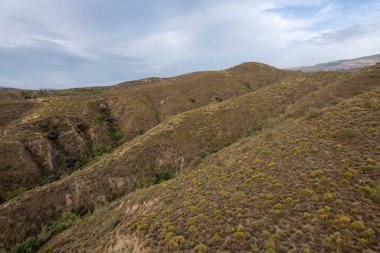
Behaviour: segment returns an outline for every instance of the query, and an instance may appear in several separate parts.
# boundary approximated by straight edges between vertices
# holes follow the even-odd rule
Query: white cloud
[[[66,1],[50,0],[0,0],[0,61],[0,82],[19,84],[28,80],[33,86],[59,85],[60,87],[73,85],[94,83],[96,84],[109,83],[152,75],[165,76],[183,73],[194,70],[225,68],[245,61],[259,61],[282,67],[311,64],[335,59],[356,57],[380,52],[380,28],[378,18],[380,11],[379,1],[365,5],[357,4],[349,10],[345,1],[309,0],[273,0],[269,1],[249,0],[228,1],[224,0],[195,1],[190,3],[186,1],[167,1],[168,11],[159,8],[156,1],[146,0],[146,8],[141,8],[140,2],[115,0],[106,2],[101,0]],[[305,16],[303,10],[310,12]],[[25,73],[21,79],[19,73]],[[299,16],[297,10],[304,14]]]

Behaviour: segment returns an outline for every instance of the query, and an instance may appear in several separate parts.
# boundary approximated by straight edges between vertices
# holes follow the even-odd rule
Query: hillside
[[[332,252],[378,252],[380,248],[380,169],[380,132],[380,64],[353,72],[329,72],[307,73],[277,69],[260,63],[246,63],[221,71],[192,73],[172,78],[151,78],[105,87],[47,91],[12,91],[4,93],[0,105],[0,154],[1,168],[0,188],[4,203],[0,204],[0,246],[12,252],[209,252]]]
[[[177,250],[201,252],[222,250],[232,252],[254,251],[281,252],[295,251],[314,252],[330,251],[357,252],[366,249],[376,252],[380,250],[378,241],[380,208],[371,198],[371,190],[380,179],[380,173],[373,163],[380,158],[379,135],[374,127],[380,124],[379,104],[380,94],[378,90],[360,95],[331,108],[325,109],[318,117],[286,122],[277,130],[265,130],[256,136],[244,139],[220,152],[205,159],[201,165],[192,171],[185,172],[173,180],[138,191],[118,200],[99,214],[95,213],[50,241],[41,251],[52,249],[56,252],[73,252],[77,251],[96,252],[171,252]],[[358,133],[355,137],[345,133],[346,129],[357,129]]]
[[[325,63],[318,64],[310,66],[307,66],[292,68],[294,70],[298,70],[306,72],[329,71],[351,71],[367,67],[374,65],[378,62],[380,62],[380,54],[376,54],[376,55],[367,56],[353,59],[343,60],[334,61]]]
[[[57,91],[15,91],[4,93],[5,98],[0,102],[0,121],[0,161],[2,165],[0,170],[4,177],[0,178],[0,197],[4,197],[7,192],[11,192],[20,188],[30,188],[51,182],[83,166],[103,154],[109,152],[120,144],[128,141],[142,134],[168,117],[189,110],[211,103],[218,103],[223,100],[249,92],[276,81],[293,73],[258,64],[248,64],[243,65],[252,70],[242,73],[235,69],[216,72],[207,72],[195,73],[167,79],[150,81],[142,80],[109,87],[86,88]]]

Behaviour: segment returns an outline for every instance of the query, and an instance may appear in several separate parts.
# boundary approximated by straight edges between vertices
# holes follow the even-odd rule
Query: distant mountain
[[[367,56],[355,59],[341,60],[318,64],[310,66],[306,66],[291,68],[293,70],[298,70],[306,72],[329,71],[350,71],[374,65],[378,62],[380,62],[380,54],[376,54],[376,55]]]
[[[0,90],[8,90],[13,89],[8,87],[3,86],[0,85]]]

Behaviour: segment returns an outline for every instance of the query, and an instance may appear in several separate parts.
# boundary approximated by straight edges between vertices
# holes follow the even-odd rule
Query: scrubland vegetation
[[[341,73],[330,72],[306,73],[279,70],[262,64],[248,63],[220,72],[201,72],[163,80],[152,79],[141,84],[122,85],[101,89],[97,94],[85,94],[92,100],[83,100],[83,104],[71,109],[53,109],[55,102],[46,102],[52,106],[39,105],[19,121],[10,120],[8,127],[13,124],[24,129],[12,133],[13,142],[37,132],[67,156],[61,137],[74,132],[84,140],[75,145],[88,148],[82,153],[91,158],[71,174],[43,186],[24,191],[10,191],[0,209],[0,246],[12,252],[293,252],[379,252],[380,245],[380,65],[355,72]],[[68,126],[47,127],[45,131],[31,126],[54,115],[64,117],[71,114],[81,119],[71,117]],[[67,101],[70,96],[46,96],[53,101]],[[190,88],[199,90],[188,95]],[[165,90],[167,99],[158,92]],[[76,161],[72,160],[67,162],[75,167]],[[121,90],[126,93],[119,99]]]

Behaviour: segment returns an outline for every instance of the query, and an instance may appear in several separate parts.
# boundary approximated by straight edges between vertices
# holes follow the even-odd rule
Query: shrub
[[[31,236],[26,239],[21,243],[16,244],[9,252],[16,253],[24,253],[35,252],[36,250],[53,236],[58,233],[66,229],[76,223],[80,218],[79,216],[73,213],[69,212],[65,212],[60,219],[56,220],[52,224],[43,227],[39,234],[35,237],[36,236]]]
[[[138,203],[138,204],[142,205],[146,200],[148,197],[147,193],[145,192],[141,192],[138,197],[137,199]]]
[[[331,201],[333,199],[333,195],[332,194],[328,192],[329,193],[325,193],[323,196],[323,200]]]
[[[311,189],[307,188],[302,189],[300,191],[301,195],[306,196],[311,196],[316,193],[315,192],[315,191]]]
[[[197,152],[196,156],[202,158],[202,159],[206,157],[207,156],[207,152],[203,150],[202,150],[198,152]]]
[[[80,166],[80,161],[77,160],[77,158],[70,156],[68,157],[66,157],[65,160],[66,166],[69,168],[79,168]]]
[[[266,200],[273,200],[274,197],[273,194],[269,193],[270,194],[266,194],[265,197]]]
[[[92,149],[93,156],[99,156],[105,153],[107,153],[111,152],[112,148],[112,146],[111,145],[103,144],[95,144]]]
[[[115,147],[119,144],[119,140],[121,139],[123,135],[121,130],[116,124],[112,124],[110,128],[110,133]]]
[[[59,132],[56,127],[53,127],[49,129],[47,135],[48,138],[52,140],[54,140],[58,138],[59,136]]]
[[[343,225],[347,224],[349,223],[351,219],[347,216],[343,215],[342,214],[339,218],[339,223]]]
[[[312,250],[308,247],[304,249],[303,252],[304,253],[312,253]]]
[[[243,192],[241,191],[238,191],[234,192],[234,193],[232,197],[232,200],[236,202],[243,200],[246,196],[247,195]]]
[[[199,253],[203,253],[207,251],[207,246],[201,243],[202,244],[198,244],[194,249],[195,251]]]
[[[187,221],[187,225],[191,225],[195,223],[196,219],[196,217],[189,217]]]
[[[361,221],[355,221],[351,223],[351,227],[356,230],[363,230],[365,227],[363,222]]]
[[[191,205],[187,207],[188,209],[191,213],[195,213],[199,211],[199,208],[198,207],[194,205]]]
[[[351,139],[358,136],[360,134],[360,130],[356,128],[341,128],[337,133],[337,137],[341,139]]]
[[[109,206],[105,204],[98,204],[100,205],[96,205],[94,211],[93,210],[93,215],[96,216],[103,214],[109,210]]]
[[[167,169],[162,169],[160,170],[155,172],[154,175],[154,184],[157,184],[170,179],[173,177],[173,172]]]
[[[222,102],[223,100],[223,99],[217,96],[215,96],[214,99],[218,102]]]
[[[247,137],[255,133],[260,132],[263,128],[263,126],[261,125],[253,125],[255,126],[248,127],[248,128],[244,130],[243,135],[243,137]]]
[[[313,107],[309,108],[306,112],[306,118],[309,119],[314,118],[321,114],[320,110],[319,109],[315,107]]]
[[[51,224],[50,226],[46,227],[46,230],[52,235],[54,235],[66,229],[75,223],[80,219],[80,216],[71,212],[67,212],[63,213],[62,217]]]
[[[334,105],[335,105],[343,101],[343,99],[342,98],[334,97],[331,99],[331,104]]]
[[[310,213],[306,212],[302,215],[306,218],[308,218],[312,216]]]
[[[182,244],[185,242],[185,238],[182,236],[176,236],[172,237],[168,243],[169,247],[172,249],[176,249]]]
[[[21,95],[23,98],[23,99],[27,99],[25,100],[30,99],[33,97],[30,95],[30,94],[24,91],[23,92],[22,90]]]
[[[13,198],[21,194],[27,190],[27,189],[23,187],[20,187],[12,191],[10,191],[6,193],[4,199],[5,197],[5,201],[8,201]]]
[[[217,243],[221,241],[221,236],[220,238],[219,234],[216,234],[212,236],[211,240],[213,243]]]
[[[370,192],[372,200],[376,203],[379,203],[380,205],[380,183],[377,184],[377,185],[372,188],[371,188]]]
[[[84,122],[80,122],[76,124],[77,129],[78,129],[83,132],[85,132],[89,127],[90,126],[86,123]]]
[[[237,231],[235,234],[236,238],[240,240],[244,239],[245,235],[246,234],[242,231]]]
[[[202,162],[202,158],[201,158],[197,156],[198,157],[196,157],[190,162],[189,166],[190,168],[194,168]]]
[[[360,234],[363,236],[369,238],[367,237],[371,237],[375,235],[377,233],[372,229],[368,229],[364,231]]]
[[[234,165],[236,161],[233,159],[229,159],[226,163],[226,167],[229,168],[231,168],[233,165],[234,167]]]
[[[285,204],[289,205],[293,204],[293,198],[291,197],[287,197],[284,202],[285,202]]]
[[[38,248],[40,245],[40,243],[35,236],[30,236],[21,243],[16,244],[15,246],[11,248],[10,253],[24,253],[35,252]]]
[[[109,218],[104,222],[103,221],[102,232],[106,232],[105,231],[113,229],[120,221],[120,217],[117,215],[113,216],[112,216]]]

